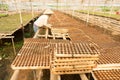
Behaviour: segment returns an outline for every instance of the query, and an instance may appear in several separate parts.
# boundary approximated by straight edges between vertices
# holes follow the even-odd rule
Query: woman
[[[47,22],[49,17],[53,14],[53,11],[49,9],[46,9],[43,13],[43,15],[42,15],[35,21],[33,26],[34,32],[38,32],[37,31],[39,28],[44,26],[48,24]]]

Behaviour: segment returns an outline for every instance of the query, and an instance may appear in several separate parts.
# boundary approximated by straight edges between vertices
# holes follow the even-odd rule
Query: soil
[[[50,17],[49,22],[50,23],[54,26],[52,27],[59,28],[65,28],[69,30],[70,36],[72,39],[70,40],[77,41],[77,40],[84,41],[93,42],[97,44],[99,46],[101,54],[111,53],[112,54],[120,53],[120,40],[117,41],[113,39],[114,38],[100,30],[96,27],[93,27],[88,25],[87,26],[85,22],[78,20],[75,19],[71,17],[57,11],[55,11],[55,13]],[[25,72],[27,71],[22,71],[20,75],[19,76],[19,80],[32,80],[27,78],[21,75],[26,75],[30,77],[30,76],[28,75],[32,73],[29,71]],[[64,80],[77,80],[74,78],[67,79],[63,76],[61,77],[65,79],[61,79]],[[49,80],[49,77],[47,76],[45,76],[41,79],[44,80]],[[104,60],[99,60],[98,63],[102,61]],[[74,77],[77,75],[73,76]],[[48,72],[49,74],[49,71]]]

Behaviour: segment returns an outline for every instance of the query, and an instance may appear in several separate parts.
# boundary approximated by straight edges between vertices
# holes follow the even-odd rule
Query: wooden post
[[[61,80],[61,79],[60,75],[53,74],[52,71],[50,75],[50,80]]]
[[[47,39],[48,35],[48,28],[46,28],[45,38]]]
[[[84,74],[80,74],[81,80],[88,80],[87,76]]]
[[[17,80],[18,74],[19,74],[19,70],[15,70],[10,80]]]
[[[43,71],[41,70],[36,70],[36,74],[37,80],[41,80],[41,78],[43,75]]]
[[[58,79],[56,80],[61,80],[60,74],[59,76],[58,74]]]
[[[57,80],[56,75],[55,76],[52,72],[50,75],[50,80]]]
[[[53,33],[53,39],[55,39],[55,35]]]
[[[33,38],[38,38],[38,36],[37,36],[39,33],[39,29],[38,29]]]
[[[37,80],[36,71],[37,70],[33,70],[33,72],[34,80]]]
[[[63,40],[66,40],[65,34],[62,34],[63,38]]]
[[[13,38],[11,38],[13,47],[14,54],[16,55],[15,45],[14,42]]]

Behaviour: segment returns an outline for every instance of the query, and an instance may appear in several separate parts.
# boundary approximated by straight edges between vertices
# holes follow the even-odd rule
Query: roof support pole
[[[29,0],[31,9],[32,19],[34,18],[34,14],[32,2],[33,1]]]
[[[24,40],[24,30],[23,21],[21,9],[21,0],[19,0],[18,3],[19,3],[18,8],[19,15],[21,27],[22,27],[23,37]]]
[[[88,25],[90,14],[90,9],[89,11],[90,7],[89,9],[90,5],[89,7],[90,3],[90,0],[88,0],[88,8],[87,6],[88,9],[86,21],[87,27]]]
[[[114,7],[114,5],[113,5],[115,2],[115,0],[111,0],[111,4],[110,15],[109,16],[111,17]]]

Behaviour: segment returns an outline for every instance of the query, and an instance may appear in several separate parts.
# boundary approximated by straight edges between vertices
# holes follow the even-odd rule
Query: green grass
[[[96,15],[100,16],[109,17],[120,20],[120,15],[115,14],[111,14],[104,12],[106,13],[102,12],[96,12],[90,11],[89,13],[92,15]],[[79,12],[86,13],[87,15],[88,11],[82,10],[77,11],[79,10],[76,11]]]
[[[21,27],[19,14],[15,14],[13,15],[8,15],[10,16],[0,18],[0,33],[11,34],[17,29]],[[22,13],[23,22],[23,26],[24,25],[32,19],[32,17],[31,13]]]
[[[0,47],[0,57],[7,58],[14,57],[15,55],[13,49],[12,43],[8,42],[5,42],[3,46]],[[18,52],[22,46],[23,45],[23,41],[18,41],[20,42],[15,42],[15,47],[17,54]]]
[[[4,17],[8,15],[6,14],[0,14],[0,17]]]

